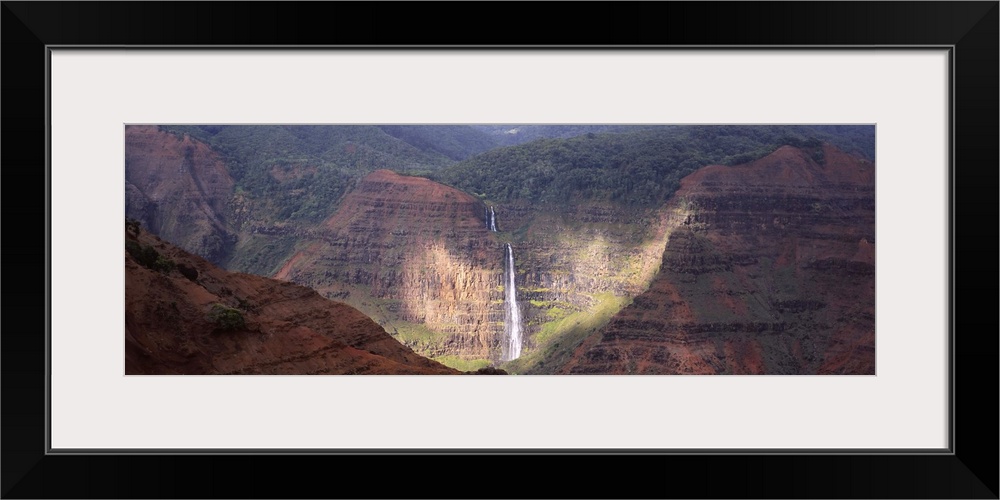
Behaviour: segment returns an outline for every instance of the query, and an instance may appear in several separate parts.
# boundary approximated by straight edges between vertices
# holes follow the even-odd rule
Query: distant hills
[[[602,126],[591,128],[604,133],[589,132],[589,127],[512,127],[527,134],[551,133],[574,134],[568,139],[543,138],[520,145],[494,149],[430,174],[434,179],[495,201],[532,200],[553,203],[564,203],[577,199],[605,200],[627,205],[653,206],[661,204],[677,190],[681,178],[706,165],[744,163],[763,157],[783,145],[817,146],[824,141],[873,161],[875,152],[873,128],[868,126],[663,126],[645,127]],[[502,128],[492,127],[492,133],[502,135]]]

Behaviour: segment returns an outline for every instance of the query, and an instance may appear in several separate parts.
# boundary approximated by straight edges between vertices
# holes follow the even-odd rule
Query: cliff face
[[[875,165],[827,146],[806,151],[786,146],[753,163],[733,167],[707,166],[686,177],[670,204],[673,209],[688,214],[672,233],[663,254],[662,265],[648,291],[636,297],[599,332],[585,339],[558,373],[733,374],[875,374]]]
[[[317,207],[317,211],[334,210],[322,224],[268,218],[259,205],[266,202],[235,191],[223,159],[202,142],[153,127],[131,126],[126,128],[126,214],[141,221],[150,232],[230,269],[266,274],[314,288],[326,297],[345,301],[374,318],[399,340],[426,356],[457,358],[475,363],[470,368],[498,362],[504,327],[504,243],[513,243],[520,304],[525,322],[526,352],[533,352],[546,340],[555,339],[571,328],[579,334],[598,325],[586,318],[596,308],[620,307],[623,300],[644,290],[659,263],[665,232],[650,211],[626,211],[609,204],[584,203],[555,206],[526,203],[495,207],[500,232],[488,231],[485,216],[488,205],[464,192],[421,178],[398,175],[384,169],[368,175],[332,207]],[[278,184],[295,183],[314,172],[315,167],[290,167],[276,163],[268,173]]]
[[[681,219],[679,211],[626,208],[615,204],[578,201],[564,205],[520,205],[497,207],[501,238],[510,238],[513,242],[517,272],[518,297],[524,316],[525,350],[521,358],[503,366],[517,373],[547,373],[560,364],[582,338],[601,326],[633,297],[645,291],[658,267],[668,235]]]
[[[530,205],[495,207],[498,232],[487,229],[487,205],[463,192],[422,178],[402,176],[388,171],[377,171],[368,176],[340,203],[340,209],[299,245],[297,250],[274,277],[304,284],[326,295],[346,301],[380,321],[396,337],[427,357],[452,356],[464,359],[498,361],[503,335],[505,242],[513,243],[519,302],[525,317],[527,350],[537,347],[545,325],[572,315],[583,316],[598,303],[597,295],[619,296],[640,293],[656,269],[665,232],[662,224],[651,227],[639,213],[626,213],[607,206],[534,207]],[[559,329],[552,324],[550,334]]]
[[[153,232],[187,250],[219,263],[227,256],[236,240],[236,236],[229,228],[229,202],[233,192],[234,183],[221,157],[205,144],[186,136],[182,137],[160,130],[154,126],[127,126],[125,130],[126,215],[141,222]]]
[[[202,258],[190,254],[142,231],[138,237],[129,232],[126,238],[125,271],[125,374],[450,374],[458,372],[418,355],[392,338],[372,320],[348,305],[328,300],[303,286],[252,275],[223,271]]]
[[[502,257],[481,220],[482,204],[467,194],[422,178],[404,176],[380,169],[365,177],[341,203],[340,208],[307,238],[300,242],[298,249],[276,274],[276,278],[305,284],[326,295],[348,301],[380,320],[394,333],[426,355],[453,355],[476,358],[487,358],[493,333],[502,321],[502,308],[493,303],[502,297],[495,289],[501,283],[495,267]],[[426,329],[434,330],[438,338],[431,340]]]

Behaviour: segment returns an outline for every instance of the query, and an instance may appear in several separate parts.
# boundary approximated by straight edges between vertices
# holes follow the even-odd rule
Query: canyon
[[[243,188],[250,174],[231,175],[233,159],[191,136],[153,127],[126,128],[126,215],[142,220],[153,233],[232,271],[250,272],[313,291],[301,300],[336,303],[362,315],[413,355],[465,372],[495,366],[516,374],[874,374],[874,351],[874,164],[863,156],[814,140],[779,147],[746,162],[686,168],[664,202],[655,203],[646,180],[643,203],[569,192],[554,197],[552,187],[537,187],[543,198],[492,196],[479,189],[460,189],[394,168],[361,167],[323,202],[309,191],[330,168],[313,160],[280,159],[263,162],[256,181],[284,198],[267,198]],[[549,142],[474,158],[458,165],[485,183],[506,155],[544,174],[554,160],[524,156],[526,152],[594,164],[599,136],[576,142]],[[665,147],[647,133],[638,144],[623,138],[607,143],[614,147]],[[297,195],[313,216],[292,216]],[[675,161],[638,158],[647,169]],[[366,154],[384,164],[393,158],[372,149]],[[670,149],[685,158],[685,143],[678,142]],[[736,152],[743,136],[727,136]],[[336,155],[350,154],[351,147],[337,147]],[[390,130],[402,138],[411,132]],[[334,312],[325,321],[340,321]]]
[[[691,214],[672,233],[663,255],[661,269],[648,290],[637,297],[601,330],[583,341],[570,362],[559,368],[556,373],[725,374],[875,374],[875,172],[873,163],[828,146],[807,150],[785,147],[749,165],[704,167],[684,179],[671,204],[685,207]]]
[[[311,287],[327,297],[342,300],[370,315],[401,341],[424,356],[469,362],[474,366],[507,362],[503,355],[505,335],[505,293],[511,284],[504,280],[508,243],[517,249],[516,279],[524,322],[523,343],[529,349],[536,349],[547,337],[558,338],[604,301],[620,302],[622,296],[640,293],[651,278],[667,232],[662,224],[654,231],[636,221],[636,213],[607,206],[491,206],[458,190],[421,178],[380,170],[366,176],[342,202],[339,210],[309,235],[299,239],[296,251],[273,276]],[[489,213],[493,213],[496,231],[491,231]]]
[[[236,232],[232,230],[234,215],[232,197],[235,184],[222,157],[207,145],[188,136],[179,137],[152,126],[128,126],[125,133],[125,195],[126,215],[142,222],[151,231],[191,252],[202,256],[215,263],[221,263],[232,249],[237,239]]]

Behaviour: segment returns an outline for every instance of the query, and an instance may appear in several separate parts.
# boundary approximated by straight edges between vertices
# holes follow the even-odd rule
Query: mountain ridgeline
[[[682,373],[874,373],[874,126],[793,126],[401,125],[395,126],[133,126],[126,127],[126,213],[158,236],[225,268],[294,282],[361,311],[414,353],[464,372],[492,366],[523,374]]]
[[[816,148],[826,142],[871,160],[875,159],[873,127],[856,126],[820,127],[790,126],[646,126],[626,133],[588,133],[567,139],[539,139],[524,145],[498,148],[435,172],[431,178],[499,202],[522,200],[546,203],[566,203],[579,200],[611,201],[617,204],[648,207],[662,205],[679,187],[679,180],[697,169],[710,164],[736,165],[759,159],[783,145]]]

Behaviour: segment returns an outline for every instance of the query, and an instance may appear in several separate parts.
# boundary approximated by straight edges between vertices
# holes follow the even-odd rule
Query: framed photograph
[[[44,185],[45,236],[36,242],[46,270],[38,292],[8,299],[8,311],[37,311],[43,327],[9,326],[4,337],[3,497],[278,497],[307,495],[314,481],[288,485],[287,474],[308,462],[380,487],[375,496],[482,496],[483,476],[466,456],[518,463],[505,477],[537,476],[544,458],[558,454],[574,467],[607,467],[609,477],[532,492],[514,484],[489,496],[888,497],[998,498],[996,427],[995,390],[996,363],[995,314],[955,300],[984,293],[978,279],[956,280],[957,258],[986,248],[985,262],[995,262],[996,239],[974,229],[996,226],[998,2],[712,4],[676,3],[573,7],[583,19],[618,19],[613,47],[595,35],[566,33],[560,43],[513,45],[473,29],[443,46],[431,34],[448,24],[434,16],[407,40],[371,35],[427,9],[469,14],[484,7],[363,4],[115,4],[7,2],[3,6],[7,186]],[[660,476],[623,482],[622,475],[644,465],[685,478],[677,491]],[[551,19],[491,10],[490,17],[541,32]],[[445,467],[460,487],[447,495],[429,486],[427,473]],[[726,6],[720,23],[696,30],[690,22]],[[8,206],[8,215],[42,204],[36,194]],[[18,217],[20,235],[39,233],[36,218]],[[257,473],[246,484],[248,454]]]

